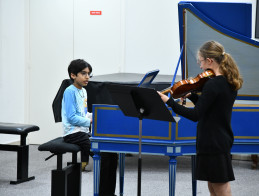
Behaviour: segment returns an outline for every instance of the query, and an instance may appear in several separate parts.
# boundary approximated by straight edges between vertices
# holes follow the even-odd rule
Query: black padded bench
[[[54,154],[45,159],[47,160],[55,155],[57,155],[57,168],[56,170],[52,170],[51,179],[51,196],[81,196],[81,175],[82,177],[81,168],[81,161],[79,164],[77,161],[77,152],[79,152],[81,148],[77,145],[64,142],[63,137],[59,137],[55,139],[54,139],[39,146],[38,149],[40,151],[48,151]],[[62,165],[63,158],[63,154],[67,153],[68,152],[72,153],[72,162],[67,163],[67,165],[64,169]]]
[[[6,123],[0,122],[0,133],[3,134],[11,134],[20,135],[20,145],[16,145],[0,144],[0,150],[9,151],[16,151],[17,153],[17,180],[15,181],[11,181],[10,184],[17,184],[31,180],[35,179],[35,176],[29,177],[28,176],[29,151],[29,147],[30,146],[26,145],[26,138],[29,132],[38,131],[39,127],[34,125],[22,124],[10,123]]]

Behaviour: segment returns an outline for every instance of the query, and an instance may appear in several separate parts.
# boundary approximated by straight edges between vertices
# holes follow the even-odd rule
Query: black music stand
[[[115,103],[119,106],[122,111],[126,116],[135,117],[139,118],[139,148],[138,171],[138,190],[137,195],[140,196],[141,194],[141,166],[142,162],[141,157],[141,150],[142,128],[142,119],[144,118],[148,119],[166,121],[175,122],[175,120],[156,91],[153,89],[136,87],[123,85],[107,84],[107,87]]]

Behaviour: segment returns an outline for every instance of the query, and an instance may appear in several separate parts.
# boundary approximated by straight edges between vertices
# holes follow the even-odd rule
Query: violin
[[[191,92],[197,92],[201,91],[204,84],[211,78],[215,77],[215,75],[213,71],[211,70],[207,70],[199,74],[194,78],[189,80],[187,79],[186,79],[179,81],[172,86],[166,89],[162,90],[161,94],[165,94],[169,92],[170,92],[172,97],[175,99],[182,97]]]

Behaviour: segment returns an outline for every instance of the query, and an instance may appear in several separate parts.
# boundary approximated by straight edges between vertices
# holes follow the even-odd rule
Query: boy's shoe
[[[84,169],[84,170],[81,171],[83,172],[91,172],[93,170],[88,166],[87,165]]]
[[[92,171],[89,167],[88,163],[86,162],[82,162],[82,172],[91,172]]]

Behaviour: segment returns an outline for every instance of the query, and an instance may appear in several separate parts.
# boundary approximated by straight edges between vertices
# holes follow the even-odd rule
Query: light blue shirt
[[[66,88],[64,92],[62,102],[62,107],[61,111],[62,115],[62,122],[63,126],[64,136],[78,132],[84,132],[88,133],[89,131],[90,123],[90,119],[86,117],[87,109],[87,93],[85,89],[84,88],[80,89],[76,88],[73,84]]]

